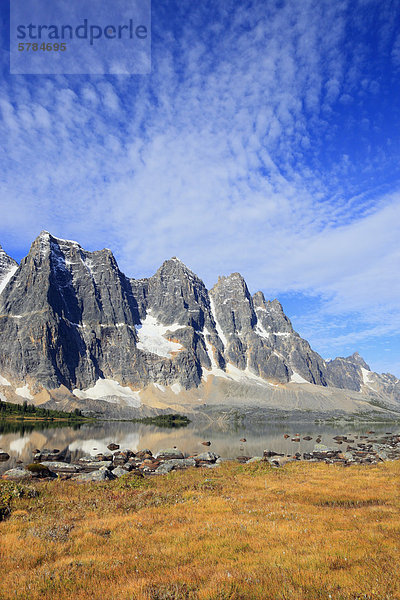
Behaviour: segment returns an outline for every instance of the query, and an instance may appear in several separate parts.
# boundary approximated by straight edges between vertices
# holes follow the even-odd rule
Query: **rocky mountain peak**
[[[165,261],[153,276],[153,278],[169,278],[167,279],[176,278],[186,278],[191,280],[195,280],[202,281],[177,257],[173,257]]]
[[[291,322],[284,312],[282,306],[278,300],[266,301],[262,292],[257,292],[253,297],[254,306],[257,318],[265,329],[276,334],[292,334],[294,331]]]
[[[179,324],[183,326],[191,326],[198,330],[203,328],[205,321],[205,313],[207,312],[209,303],[207,290],[202,280],[196,275],[181,261],[175,257],[165,261],[153,276],[139,286],[143,290],[146,297],[145,305],[155,314],[164,325]],[[138,288],[138,283],[133,283],[134,289]]]
[[[255,308],[260,307],[262,308],[266,308],[266,302],[265,297],[262,291],[257,291],[253,296],[253,304]]]
[[[351,356],[347,357],[345,360],[351,363],[359,366],[367,370],[367,371],[371,371],[370,367],[360,355],[358,352],[354,352]]]
[[[213,303],[215,313],[214,318],[221,326],[224,335],[241,335],[252,330],[256,323],[257,319],[254,311],[252,299],[244,279],[239,273],[232,273],[231,275],[219,277],[217,282],[210,291],[209,293]]]

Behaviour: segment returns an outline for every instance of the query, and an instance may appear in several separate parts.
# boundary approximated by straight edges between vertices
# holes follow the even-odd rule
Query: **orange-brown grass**
[[[137,486],[135,477],[125,476],[123,480],[102,484],[82,484],[60,481],[36,484],[39,497],[12,499],[12,514],[0,524],[0,598],[28,600],[169,600],[187,599],[210,600],[274,599],[285,600],[385,600],[400,599],[400,461],[372,466],[341,467],[322,464],[292,463],[281,469],[272,469],[264,464],[241,465],[229,462],[214,470],[193,469],[147,480]]]

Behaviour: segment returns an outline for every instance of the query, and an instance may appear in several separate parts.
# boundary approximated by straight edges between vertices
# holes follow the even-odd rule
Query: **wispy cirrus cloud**
[[[400,313],[398,282],[394,275],[398,261],[399,154],[397,134],[400,114],[395,95],[400,91],[396,77],[400,8],[387,1],[289,1],[285,3],[228,0],[223,3],[153,2],[153,71],[151,77],[5,77],[0,94],[2,245],[18,253],[43,227],[62,237],[75,238],[90,249],[108,245],[116,252],[121,268],[131,276],[150,275],[166,257],[177,254],[211,286],[218,274],[241,270],[253,290],[261,288],[269,295],[297,293],[299,310],[293,311],[304,335],[310,334],[321,351],[345,348],[348,340],[375,339],[386,335],[383,326],[389,313],[397,336],[400,325],[392,316]],[[319,300],[311,315],[302,304],[302,298],[310,295]],[[345,332],[330,327],[335,318],[347,323]],[[312,322],[324,333],[317,338]]]

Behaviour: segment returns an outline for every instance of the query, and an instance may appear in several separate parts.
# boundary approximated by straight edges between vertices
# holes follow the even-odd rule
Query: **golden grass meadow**
[[[400,465],[400,461],[369,465],[345,467],[339,465],[297,462],[275,470],[264,463],[249,464],[225,463],[217,469],[190,469],[144,480],[129,474],[118,480],[102,484],[80,484],[70,481],[40,482],[27,485],[0,482],[3,505],[8,503],[11,511],[0,524],[0,600],[178,600],[182,599],[217,600],[271,599],[288,600],[390,600],[400,598]],[[33,499],[24,493],[33,487],[39,492]]]

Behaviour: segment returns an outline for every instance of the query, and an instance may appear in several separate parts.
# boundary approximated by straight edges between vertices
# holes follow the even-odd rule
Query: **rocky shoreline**
[[[100,453],[95,456],[84,456],[74,462],[66,462],[67,450],[38,450],[33,457],[34,462],[28,465],[20,465],[5,472],[1,478],[6,480],[21,481],[37,479],[53,479],[72,480],[83,482],[110,481],[128,474],[144,477],[162,475],[174,470],[193,468],[216,468],[225,461],[234,460],[244,464],[259,462],[266,462],[276,469],[292,461],[321,462],[346,466],[357,464],[375,464],[386,461],[400,459],[400,433],[394,434],[390,432],[375,438],[373,431],[369,431],[367,435],[337,436],[333,439],[338,447],[327,446],[321,443],[321,438],[317,438],[312,452],[287,454],[278,453],[271,449],[266,449],[261,456],[239,456],[234,459],[223,458],[211,450],[186,456],[176,447],[161,450],[154,454],[149,448],[134,452],[129,449],[120,449],[119,445],[112,443],[108,445],[109,453]],[[301,442],[300,434],[291,435],[284,434],[285,439],[291,438],[291,442]],[[5,462],[10,459],[8,453],[0,451],[0,461]],[[311,437],[307,436],[302,439],[309,441]],[[204,445],[209,446],[211,442],[204,442]]]

